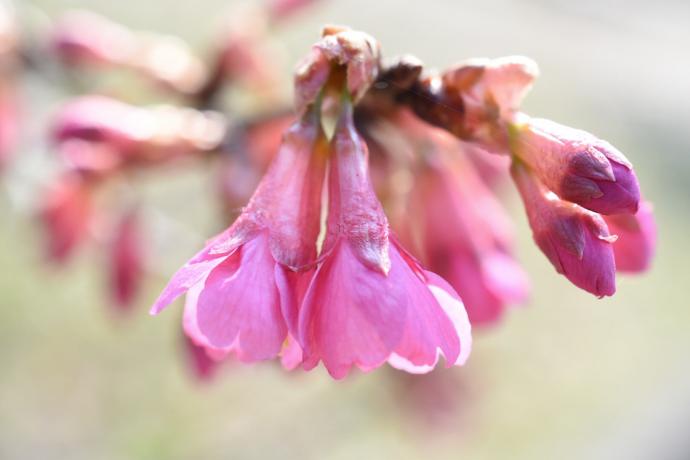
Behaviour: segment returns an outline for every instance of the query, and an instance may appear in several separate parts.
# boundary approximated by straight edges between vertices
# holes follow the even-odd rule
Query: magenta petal
[[[297,328],[299,308],[305,295],[315,271],[314,269],[304,272],[294,272],[279,264],[275,264],[275,281],[280,297],[281,310],[285,319],[286,323],[291,334],[297,335]]]
[[[445,356],[449,364],[455,363],[461,350],[458,335],[451,320],[440,305],[425,282],[421,280],[417,274],[408,267],[396,248],[391,247],[391,260],[392,268],[389,277],[391,282],[395,283],[402,290],[409,303],[406,320],[405,331],[401,341],[395,348],[395,354],[405,359],[415,366],[432,366],[436,364],[439,352]],[[463,305],[459,301],[457,307],[464,313]]]
[[[212,258],[204,258],[201,256],[207,254],[207,248],[197,254],[192,260],[179,269],[173,276],[150,310],[150,314],[155,315],[159,313],[168,305],[181,295],[187,291],[193,286],[201,281],[208,275],[210,271],[223,262],[228,256],[218,255]]]
[[[379,366],[387,360],[394,347],[398,344],[402,336],[410,301],[406,295],[405,287],[398,284],[399,276],[393,276],[392,272],[387,276],[363,265],[347,242],[341,241],[334,247],[332,252],[318,269],[307,292],[300,314],[300,340],[305,356],[305,369],[313,368],[321,359],[331,375],[337,379],[344,378],[354,364],[362,369],[371,369]]]
[[[287,328],[280,309],[280,297],[274,281],[274,261],[271,255],[265,233],[260,235],[244,244],[240,249],[211,271],[199,296],[197,308],[197,318],[199,330],[212,348],[231,348],[236,352],[239,359],[246,362],[268,359],[276,356],[280,351],[287,334]]]
[[[611,164],[615,180],[614,182],[601,180],[595,181],[602,195],[598,197],[587,200],[580,200],[579,204],[586,208],[602,214],[613,214],[625,211],[634,214],[638,208],[640,197],[640,192],[638,180],[633,170],[624,165],[612,161]]]
[[[625,214],[604,216],[610,231],[619,237],[613,245],[616,264],[617,271],[636,273],[644,271],[648,269],[654,256],[656,244],[657,230],[651,203],[643,201],[636,214]]]

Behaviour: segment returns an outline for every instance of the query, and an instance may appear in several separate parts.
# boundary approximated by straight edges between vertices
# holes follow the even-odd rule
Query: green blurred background
[[[22,87],[27,131],[18,168],[3,184],[0,200],[0,459],[358,459],[362,458],[431,459],[690,459],[690,316],[688,256],[690,252],[690,141],[688,135],[690,119],[690,3],[683,1],[562,1],[452,0],[402,1],[330,0],[296,17],[276,34],[288,46],[290,66],[306,51],[324,23],[343,23],[367,31],[379,39],[386,56],[412,52],[430,66],[446,66],[467,57],[524,54],[537,60],[543,72],[524,106],[527,112],[591,131],[613,143],[635,163],[645,196],[654,202],[660,235],[657,258],[650,274],[620,278],[617,296],[601,301],[577,289],[558,276],[532,243],[519,202],[508,199],[519,231],[519,255],[533,278],[533,296],[527,305],[513,309],[499,326],[475,333],[474,351],[466,367],[414,379],[385,369],[336,383],[322,370],[287,374],[274,365],[227,365],[211,384],[200,384],[190,377],[182,358],[179,304],[154,319],[147,314],[148,305],[167,281],[163,276],[149,279],[140,304],[129,318],[116,318],[107,308],[99,253],[85,251],[66,272],[47,268],[42,260],[40,236],[30,216],[31,193],[47,153],[44,119],[66,96],[37,78],[29,78]],[[148,177],[140,189],[153,216],[149,224],[156,233],[156,267],[168,275],[218,228],[212,182],[201,168]],[[212,38],[221,14],[235,2],[212,0],[177,2],[162,0],[20,0],[22,8],[36,6],[51,16],[70,7],[94,9],[132,27],[178,34],[202,50]],[[165,235],[171,221],[176,231]]]

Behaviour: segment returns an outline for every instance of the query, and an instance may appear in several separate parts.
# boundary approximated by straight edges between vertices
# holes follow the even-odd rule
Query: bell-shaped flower
[[[345,103],[332,142],[329,176],[329,201],[327,231],[320,263],[305,295],[299,314],[299,338],[304,354],[304,368],[311,369],[321,361],[334,378],[345,378],[353,365],[367,372],[388,361],[392,366],[412,372],[427,372],[433,368],[442,354],[448,365],[463,364],[468,357],[471,342],[469,321],[461,301],[453,289],[437,275],[424,270],[389,234],[389,224],[375,195],[369,177],[366,145],[354,127],[351,104]]]
[[[623,154],[610,144],[584,131],[564,126],[548,120],[531,118],[525,115],[518,116],[511,129],[511,146],[513,153],[529,166],[544,184],[561,198],[601,214],[636,213],[640,197],[639,184],[631,164]]]
[[[535,242],[550,261],[557,271],[565,276],[575,285],[597,296],[609,296],[615,293],[615,266],[613,247],[616,237],[610,234],[607,226],[602,216],[569,202],[559,199],[557,195],[547,189],[527,166],[517,160],[512,164],[511,173],[522,198]]]
[[[197,327],[194,342],[207,348],[236,353],[240,361],[249,362],[273,358],[281,352],[288,336],[288,328],[292,329],[296,320],[297,296],[301,276],[295,276],[290,271],[307,270],[316,260],[316,242],[320,227],[320,206],[326,159],[325,135],[316,116],[311,111],[306,117],[295,123],[287,133],[279,152],[246,208],[232,226],[213,240],[174,275],[172,279],[152,308],[152,314],[158,313],[178,296],[193,288],[200,290],[193,305]]]
[[[451,284],[462,298],[472,324],[488,324],[500,319],[506,305],[523,302],[529,293],[529,284],[526,274],[510,253],[512,245],[512,226],[504,210],[461,152],[456,148],[448,152],[438,151],[426,157],[415,177],[415,184],[410,194],[410,205],[409,214],[419,221],[417,239],[422,260],[429,269],[437,273]]]

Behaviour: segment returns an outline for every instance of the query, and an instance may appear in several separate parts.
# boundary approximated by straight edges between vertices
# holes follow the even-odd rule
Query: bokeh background
[[[279,29],[277,37],[288,46],[290,66],[310,47],[323,23],[340,23],[365,30],[381,40],[385,56],[414,53],[428,65],[442,67],[468,57],[524,54],[538,61],[542,74],[525,104],[525,111],[593,132],[617,145],[634,163],[646,197],[654,202],[660,237],[657,258],[650,273],[621,279],[616,297],[601,301],[575,288],[557,274],[532,243],[520,205],[510,192],[507,199],[519,231],[519,255],[533,278],[533,295],[527,305],[512,309],[499,326],[475,333],[474,353],[466,367],[415,378],[387,370],[355,375],[343,382],[332,381],[323,369],[288,374],[273,365],[227,365],[213,382],[204,385],[191,378],[182,359],[179,303],[155,319],[146,314],[149,305],[174,269],[219,228],[208,172],[202,168],[146,176],[141,185],[158,240],[152,248],[161,276],[148,279],[140,304],[129,318],[117,318],[108,310],[97,252],[84,252],[65,272],[46,267],[41,254],[40,235],[31,216],[31,198],[48,150],[45,140],[45,118],[68,96],[41,79],[30,77],[22,87],[26,125],[18,166],[0,185],[0,399],[0,459],[352,459],[357,458],[438,459],[690,459],[690,271],[687,260],[690,253],[690,59],[690,3],[680,0],[548,1],[468,0],[325,0]],[[219,0],[176,2],[165,0],[19,0],[34,18],[76,7],[92,9],[133,27],[177,34],[203,50],[212,38],[220,17],[234,2]]]

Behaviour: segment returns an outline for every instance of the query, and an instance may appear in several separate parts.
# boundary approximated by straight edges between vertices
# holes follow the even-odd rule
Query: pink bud
[[[609,215],[604,217],[611,232],[619,237],[613,245],[617,270],[623,272],[642,272],[648,269],[654,256],[656,247],[657,229],[653,214],[652,204],[643,200],[636,214],[629,214]]]
[[[327,84],[331,77],[335,78],[339,76],[334,70],[344,71],[345,83],[347,89],[356,101],[362,97],[377,77],[380,64],[380,47],[378,42],[366,33],[334,26],[324,28],[323,36],[312,48],[311,53],[298,65],[294,81],[296,106],[298,113],[303,113],[309,105],[315,101],[319,93]]]
[[[268,4],[269,15],[275,20],[283,20],[305,9],[313,4],[317,3],[317,0],[270,0]]]
[[[39,216],[44,227],[48,242],[48,255],[51,260],[60,263],[65,262],[75,249],[88,235],[92,210],[91,196],[88,184],[77,176],[71,175],[64,175],[45,192],[39,211]]]
[[[64,14],[58,19],[53,32],[51,46],[61,59],[72,65],[114,65],[123,63],[135,49],[135,36],[124,27],[94,13],[83,11],[71,11]]]
[[[624,155],[607,142],[597,138],[587,132],[567,127],[545,119],[537,119],[521,116],[514,128],[512,136],[513,153],[528,165],[546,186],[564,200],[570,201],[593,211],[604,214],[636,213],[640,197],[639,184],[631,164]]]
[[[170,160],[182,156],[214,150],[223,140],[226,128],[224,117],[214,112],[205,112],[168,106],[145,108],[129,105],[111,98],[99,96],[83,96],[65,104],[55,118],[53,129],[53,139],[61,146],[60,151],[68,156],[68,161],[75,162],[78,169],[84,167],[97,170],[109,163],[153,163]],[[71,146],[65,147],[66,142],[72,142]],[[74,140],[84,141],[74,144]],[[89,143],[93,149],[89,153]]]
[[[551,262],[558,272],[564,275],[575,285],[598,296],[609,296],[615,294],[615,263],[612,243],[617,239],[611,235],[602,217],[577,205],[561,200],[541,183],[526,166],[516,160],[510,170],[522,197],[535,242]]]
[[[143,246],[140,233],[138,211],[134,209],[125,213],[117,224],[111,244],[110,253],[110,282],[113,298],[117,305],[123,309],[131,306],[139,290],[143,273]]]
[[[58,144],[72,139],[77,139],[94,143],[104,143],[123,155],[135,150],[140,139],[145,138],[150,127],[142,110],[138,110],[131,106],[111,98],[100,96],[84,96],[73,100],[63,106],[57,114],[53,126],[53,138]]]

